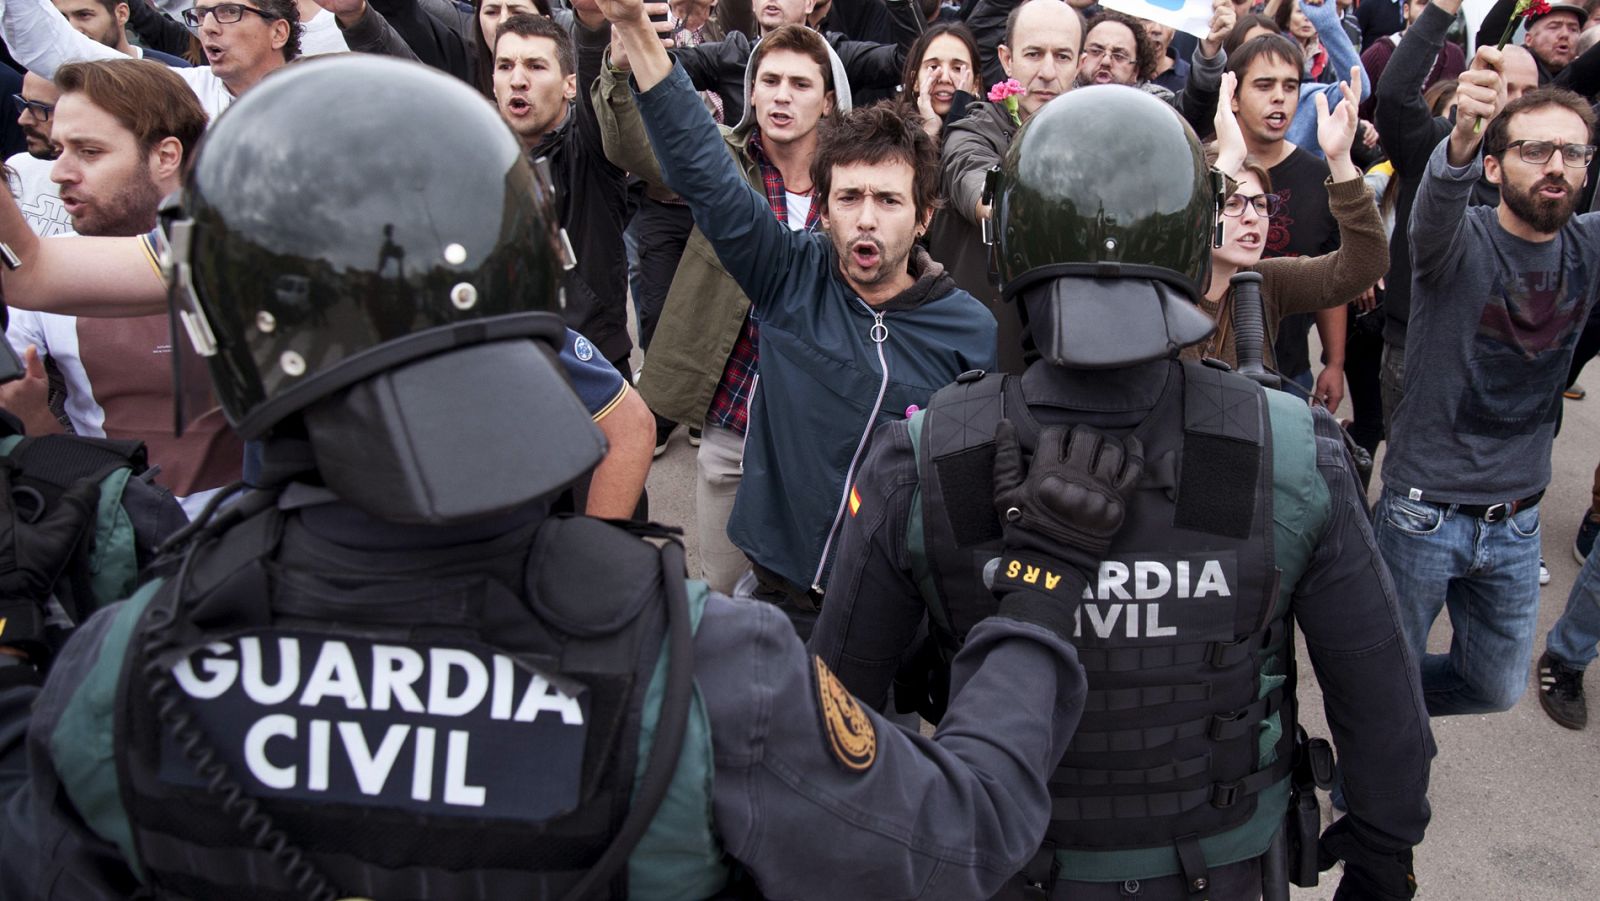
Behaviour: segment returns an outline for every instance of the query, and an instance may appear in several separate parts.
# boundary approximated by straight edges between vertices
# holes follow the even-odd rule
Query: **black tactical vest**
[[[1178,843],[1180,856],[1199,839],[1232,830],[1252,818],[1257,792],[1286,778],[1291,754],[1290,729],[1274,745],[1262,740],[1267,720],[1292,698],[1292,679],[1263,679],[1263,674],[1293,673],[1285,610],[1279,609],[1272,523],[1272,444],[1262,389],[1249,380],[1199,364],[1175,364],[1164,395],[1135,433],[1145,446],[1146,469],[1124,525],[1076,610],[1074,643],[1088,675],[1088,697],[1081,724],[1050,783],[1053,811],[1046,841],[1057,848],[1105,852]],[[1014,421],[1028,448],[1041,428],[1028,411],[1016,380],[987,376],[950,385],[933,397],[916,438],[926,571],[917,573],[930,608],[930,629],[947,662],[969,630],[997,607],[982,575],[1000,553],[1001,528],[993,510],[993,434],[1001,417]]]
[[[391,581],[281,566],[275,557],[286,515],[274,508],[247,519],[198,552],[152,601],[135,630],[117,706],[118,773],[142,877],[162,897],[252,899],[324,897],[493,899],[561,897],[597,863],[628,818],[638,768],[640,710],[666,634],[662,564],[656,548],[598,520],[555,518],[496,550],[524,563],[525,582],[508,587],[468,564],[456,564],[432,577]],[[604,886],[613,897],[626,895],[625,875]],[[668,700],[658,736],[670,734]]]

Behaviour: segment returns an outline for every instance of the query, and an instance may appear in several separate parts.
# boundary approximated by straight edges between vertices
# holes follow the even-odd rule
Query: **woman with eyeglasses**
[[[1369,187],[1349,156],[1357,125],[1357,97],[1348,84],[1343,84],[1344,101],[1329,112],[1321,95],[1317,95],[1318,141],[1329,164],[1328,201],[1339,230],[1340,248],[1323,256],[1261,259],[1272,219],[1280,204],[1266,168],[1247,156],[1242,133],[1229,104],[1219,102],[1214,122],[1218,140],[1207,149],[1213,165],[1237,182],[1220,209],[1221,245],[1212,249],[1210,281],[1201,307],[1218,320],[1218,331],[1207,341],[1184,350],[1187,356],[1216,358],[1235,366],[1237,362],[1231,318],[1231,278],[1241,271],[1255,271],[1263,275],[1262,294],[1267,334],[1262,353],[1267,366],[1273,366],[1272,349],[1279,320],[1285,315],[1336,307],[1355,299],[1385,274],[1388,261],[1387,242],[1383,225]],[[1232,96],[1237,83],[1234,73],[1224,74],[1220,96]]]

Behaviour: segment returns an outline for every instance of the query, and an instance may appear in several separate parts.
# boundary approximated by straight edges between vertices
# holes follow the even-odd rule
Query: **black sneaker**
[[[1583,730],[1587,722],[1586,702],[1582,683],[1584,671],[1570,667],[1555,659],[1547,650],[1541,655],[1538,665],[1540,703],[1548,716],[1558,724],[1568,729]]]
[[[1594,547],[1596,536],[1600,534],[1600,513],[1590,511],[1582,521],[1578,530],[1573,549],[1575,558],[1580,564],[1584,563]]]
[[[695,447],[701,446],[702,434],[702,428],[690,427],[687,433],[690,446]]]
[[[668,422],[664,423],[658,422],[656,429],[656,436],[653,457],[659,457],[665,452],[672,434],[676,427],[676,423]]]

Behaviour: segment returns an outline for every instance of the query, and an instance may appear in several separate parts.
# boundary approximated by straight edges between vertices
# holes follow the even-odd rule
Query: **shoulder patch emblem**
[[[574,347],[574,354],[580,361],[587,362],[593,358],[595,351],[593,346],[585,337],[579,336],[575,338]]]
[[[877,747],[875,728],[871,719],[819,657],[813,656],[813,668],[818,696],[818,706],[829,750],[845,768],[854,772],[864,772],[875,763]]]

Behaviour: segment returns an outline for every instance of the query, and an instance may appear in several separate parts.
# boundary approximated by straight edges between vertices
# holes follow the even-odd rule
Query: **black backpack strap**
[[[8,456],[31,480],[55,487],[59,492],[85,477],[99,481],[121,466],[129,466],[136,475],[148,468],[146,449],[142,442],[134,441],[88,438],[70,435],[47,435],[23,438]]]
[[[683,548],[676,540],[668,540],[660,547],[661,575],[666,598],[668,666],[659,720],[645,768],[626,817],[610,844],[593,866],[565,897],[570,901],[580,901],[610,883],[625,864],[664,801],[678,766],[693,697],[693,633],[685,581],[686,567]]]
[[[964,373],[955,382],[937,391],[926,414],[924,447],[938,481],[948,527],[958,547],[969,547],[1001,537],[1000,522],[994,510],[993,465],[995,452],[994,435],[999,421],[1005,417],[1005,374]]]

